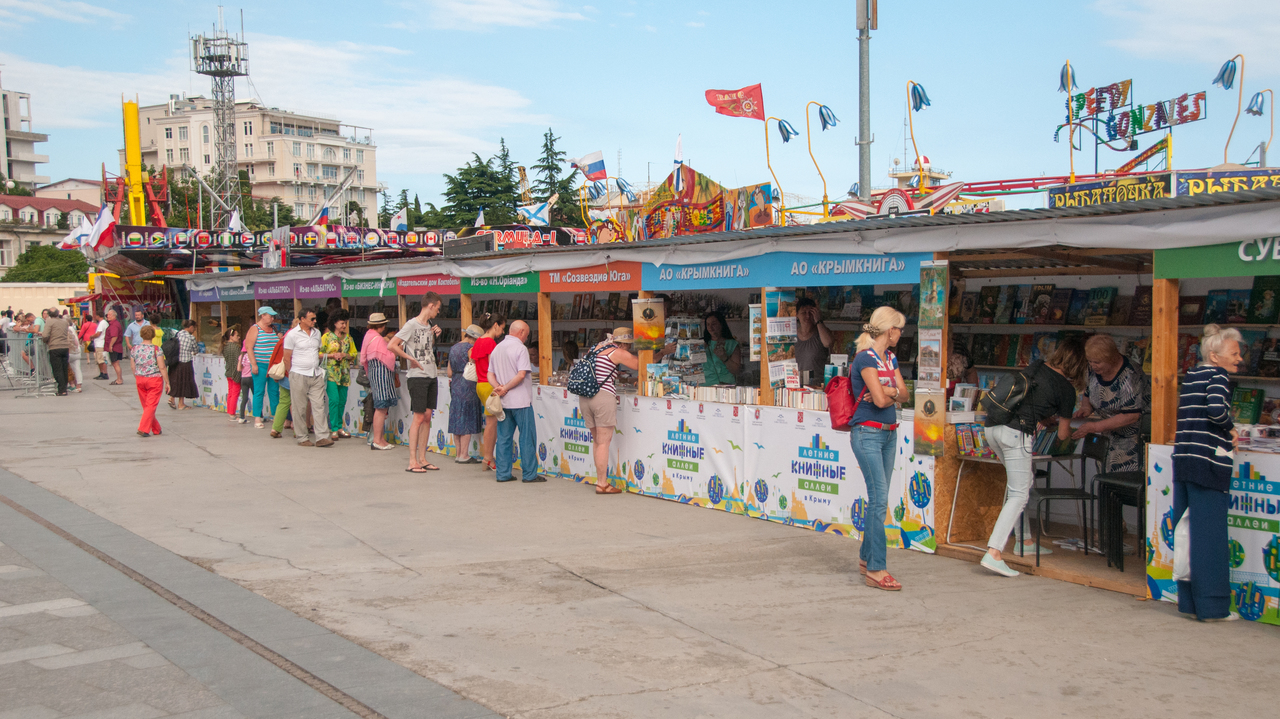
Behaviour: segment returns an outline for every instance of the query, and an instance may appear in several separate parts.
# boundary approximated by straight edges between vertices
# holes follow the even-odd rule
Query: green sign
[[[465,294],[483,293],[488,294],[523,293],[540,292],[539,272],[529,272],[520,274],[497,277],[462,278],[461,292]]]
[[[249,300],[251,301],[255,299],[253,288],[249,287],[225,287],[219,288],[219,299],[224,302]]]
[[[1246,277],[1264,275],[1280,275],[1280,237],[1268,237],[1240,242],[1194,247],[1158,250],[1154,251],[1154,277],[1158,279],[1238,277]]]
[[[342,279],[342,297],[395,297],[397,284],[395,278],[360,280]]]
[[[798,486],[801,490],[835,495],[839,495],[839,487],[837,483],[800,478]]]

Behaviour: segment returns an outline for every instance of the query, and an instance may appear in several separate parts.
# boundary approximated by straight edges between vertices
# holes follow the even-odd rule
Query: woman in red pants
[[[161,428],[156,416],[156,410],[162,394],[169,392],[169,382],[166,365],[161,348],[151,343],[156,333],[153,326],[147,325],[140,329],[141,343],[133,346],[130,351],[130,362],[143,412],[137,434],[141,437],[161,434]]]

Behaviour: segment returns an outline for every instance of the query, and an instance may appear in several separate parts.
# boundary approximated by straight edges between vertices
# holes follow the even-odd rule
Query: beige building
[[[236,165],[248,174],[254,198],[269,199],[277,197],[292,207],[295,215],[308,220],[352,168],[356,174],[348,191],[330,207],[331,222],[343,223],[348,202],[357,202],[367,221],[375,221],[381,190],[376,173],[376,150],[371,129],[345,125],[336,119],[315,115],[304,115],[263,106],[252,100],[236,104]],[[204,177],[211,171],[216,160],[212,100],[199,96],[185,98],[174,94],[166,104],[140,107],[140,128],[143,165],[176,168],[187,163]],[[121,169],[123,174],[123,153],[121,149]],[[353,214],[349,224],[357,223]]]
[[[88,283],[0,283],[0,311],[12,309],[15,313],[20,310],[38,315],[41,310],[58,306],[64,300],[83,296],[88,293]]]
[[[31,97],[29,93],[6,90],[0,85],[0,113],[3,117],[3,124],[0,130],[0,171],[7,179],[34,191],[36,185],[49,182],[49,177],[37,174],[37,165],[50,162],[48,156],[36,153],[36,144],[49,141],[47,134],[32,132]]]
[[[76,200],[100,207],[102,203],[102,184],[100,180],[71,178],[38,187],[34,193],[36,197],[43,198],[65,200]]]

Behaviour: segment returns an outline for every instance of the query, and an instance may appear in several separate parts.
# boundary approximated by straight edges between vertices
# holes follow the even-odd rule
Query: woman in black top
[[[988,443],[1000,458],[1006,469],[1007,486],[1004,504],[988,542],[988,551],[981,561],[983,567],[1007,577],[1017,576],[1018,572],[1003,562],[1002,552],[1018,519],[1028,500],[1034,477],[1032,450],[1037,429],[1056,418],[1058,439],[1065,440],[1071,436],[1070,421],[1076,404],[1076,390],[1084,384],[1088,367],[1083,344],[1079,339],[1072,338],[1061,341],[1049,358],[1042,363],[1035,363],[1027,369],[1033,385],[1006,425],[985,427],[985,435]]]

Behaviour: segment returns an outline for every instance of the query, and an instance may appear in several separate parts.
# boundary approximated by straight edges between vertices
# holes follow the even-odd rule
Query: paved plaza
[[[130,377],[122,388],[92,381],[81,395],[33,400],[0,393],[5,445],[0,461],[0,631],[0,717],[528,717],[1178,717],[1274,714],[1274,686],[1267,674],[1238,664],[1243,655],[1267,666],[1280,662],[1280,637],[1273,626],[1189,622],[1171,606],[1033,576],[1004,580],[960,561],[891,549],[890,569],[906,588],[898,594],[875,591],[859,582],[856,541],[648,498],[594,495],[589,488],[556,479],[539,485],[497,484],[482,469],[438,459],[442,472],[406,474],[407,449],[371,453],[361,440],[344,440],[332,449],[301,448],[206,410],[161,411],[162,437],[136,438],[138,403]]]

